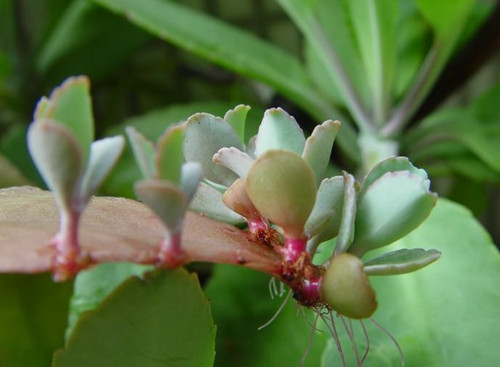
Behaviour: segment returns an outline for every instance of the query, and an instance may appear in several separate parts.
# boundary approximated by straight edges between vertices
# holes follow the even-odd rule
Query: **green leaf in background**
[[[152,270],[152,266],[129,263],[104,263],[80,272],[77,276],[74,282],[74,290],[71,298],[67,329],[66,330],[66,340],[67,340],[80,316],[84,312],[93,310],[98,307],[102,300],[106,297],[120,284],[126,279],[133,275],[141,276],[146,270]]]
[[[386,123],[391,105],[396,68],[396,42],[399,4],[398,0],[369,1],[363,0],[350,0],[345,1],[351,20],[363,63],[373,95],[374,119],[379,127]]]
[[[12,186],[18,186],[30,184],[29,180],[23,176],[19,169],[18,169],[5,157],[0,153],[0,170],[1,174],[0,179],[0,188]]]
[[[415,247],[426,244],[442,252],[442,257],[435,263],[415,273],[388,277],[370,277],[371,282],[376,292],[379,306],[374,318],[396,338],[403,350],[407,367],[436,366],[495,366],[500,364],[500,356],[497,352],[497,342],[500,338],[500,293],[497,288],[500,281],[500,255],[487,233],[464,207],[441,198],[427,221],[416,230],[384,251]],[[401,366],[397,350],[391,340],[378,329],[369,323],[365,323],[371,337],[370,353],[365,365],[377,367]],[[333,346],[326,351],[323,367],[340,363],[337,350]],[[364,348],[364,337],[361,330],[356,330],[358,347]],[[350,345],[346,337],[344,350],[349,354]]]
[[[49,274],[38,275],[0,274],[0,281],[0,330],[0,366],[11,367],[34,367],[49,366],[54,350],[62,345],[64,332],[67,321],[68,302],[72,289],[72,282],[61,283],[57,284],[53,282]]]
[[[109,295],[95,311],[84,313],[77,324],[65,348],[56,352],[54,356],[53,367],[106,366],[138,367],[176,366],[181,367],[211,367],[215,356],[214,346],[216,329],[212,319],[209,304],[200,288],[196,275],[189,274],[183,269],[174,271],[166,271],[148,275],[143,279],[135,277],[129,279]]]
[[[77,0],[72,2],[59,19],[45,41],[40,48],[39,54],[35,61],[37,70],[50,80],[57,82],[69,75],[82,74],[90,76],[95,81],[104,78],[117,69],[117,65],[123,65],[127,59],[151,38],[147,33],[132,25],[121,17],[115,16],[86,0]],[[123,40],[127,42],[117,41],[117,35]]]
[[[417,6],[424,17],[432,26],[439,37],[445,37],[452,33],[456,32],[457,28],[461,26],[466,19],[473,7],[475,0],[457,0],[453,2],[453,6],[450,6],[450,2],[446,0],[416,0]]]
[[[318,110],[329,116],[332,110],[317,94],[310,82],[309,78],[300,62],[293,56],[272,45],[261,40],[250,34],[214,18],[172,1],[148,0],[93,0],[115,12],[125,15],[129,20],[153,34],[191,52],[233,71],[265,82],[284,94],[306,106],[309,111]]]
[[[297,313],[291,299],[272,324],[261,330],[257,329],[269,320],[280,306],[283,301],[284,297],[271,299],[269,292],[269,276],[242,268],[225,265],[217,265],[213,274],[206,288],[206,294],[212,301],[212,310],[215,322],[218,326],[217,345],[217,352],[215,366],[220,367],[232,366],[251,367],[290,366],[298,366],[308,346],[308,342],[312,329],[312,315],[307,309],[304,317],[301,312]],[[309,367],[318,366],[321,353],[325,345],[326,339],[325,334],[316,331],[304,366]]]

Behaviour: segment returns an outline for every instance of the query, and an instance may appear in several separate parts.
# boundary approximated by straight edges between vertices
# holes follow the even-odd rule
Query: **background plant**
[[[26,182],[26,177],[33,182],[41,183],[28,159],[24,147],[24,128],[30,120],[34,102],[67,75],[82,73],[90,74],[96,88],[95,98],[98,117],[97,135],[114,134],[118,130],[106,129],[123,117],[175,102],[217,99],[231,103],[214,102],[167,110],[128,122],[154,140],[164,129],[166,120],[174,122],[201,110],[220,115],[241,101],[255,106],[271,104],[269,89],[227,73],[162,43],[121,19],[85,1],[77,1],[62,5],[57,2],[42,2],[22,8],[24,2],[2,1],[0,15],[4,17],[2,37],[2,128],[4,132],[1,151],[11,164],[3,163],[2,170],[12,182]],[[495,196],[492,184],[498,181],[498,159],[494,137],[498,130],[498,88],[493,87],[498,81],[495,63],[454,101],[461,107],[450,110],[441,110],[421,123],[422,119],[454,83],[466,78],[468,67],[460,63],[461,57],[473,55],[472,60],[481,61],[477,49],[490,50],[496,31],[487,28],[475,39],[473,30],[496,23],[497,9],[489,2],[459,2],[455,12],[441,11],[446,2],[404,2],[400,3],[397,33],[398,70],[395,84],[390,105],[398,106],[412,85],[412,79],[430,49],[436,51],[436,40],[447,40],[446,47],[456,46],[453,50],[440,48],[438,62],[420,92],[427,90],[445,65],[444,60],[454,55],[446,76],[457,70],[459,76],[437,84],[435,91],[407,126],[413,131],[392,138],[399,143],[401,153],[408,154],[416,164],[427,169],[433,178],[443,177],[433,181],[435,188],[472,208],[477,215],[481,214],[493,232],[498,223],[498,214],[491,208],[485,209]],[[311,88],[314,70],[321,70],[321,47],[311,41],[313,37],[306,28],[313,17],[296,22],[308,41],[306,64],[311,71],[290,59],[290,53],[300,58],[301,47],[296,29],[273,2],[252,2],[240,19],[236,17],[237,9],[230,10],[230,2],[219,7],[212,1],[190,7],[181,7],[184,17],[197,16],[196,8],[238,24],[288,50],[285,61],[275,63],[281,67],[271,69],[274,52],[256,45],[242,34],[245,47],[241,47],[240,38],[232,38],[226,26],[215,44],[198,43],[212,38],[195,37],[208,34],[202,21],[184,21],[181,28],[160,31],[162,26],[136,16],[133,21],[164,35],[171,41],[211,60],[242,74],[265,82],[303,108],[317,121],[332,118],[348,121],[359,121],[346,93],[331,81]],[[347,66],[362,70],[355,75],[365,75],[370,67],[365,60],[373,48],[359,35],[363,33],[356,21],[359,8],[352,6],[335,13],[349,25],[347,35],[352,38],[346,47]],[[131,183],[140,176],[130,160],[123,159],[121,168],[104,188],[108,194],[132,196]],[[357,135],[347,133],[348,137],[339,137],[339,143],[345,142],[342,152],[335,155],[337,166],[354,170],[362,167],[356,146]],[[373,101],[387,94],[372,94],[377,78],[373,75],[351,82],[372,116],[376,116]],[[289,65],[306,78],[295,79],[304,89],[288,85],[291,79],[284,66]],[[491,90],[475,101],[464,106],[463,101],[491,86]],[[21,277],[7,284],[21,299],[27,295],[14,285]],[[482,234],[482,240],[461,236],[458,230],[453,234],[471,243],[488,242]],[[266,56],[260,59],[241,56],[248,49],[254,57],[259,49]],[[486,269],[476,269],[482,279],[493,280]],[[29,345],[24,332],[16,345]],[[294,2],[284,3],[291,15],[294,10]],[[269,26],[251,27],[253,19]],[[43,347],[34,342],[33,350],[43,353]],[[451,215],[443,213],[439,218],[442,224]],[[361,65],[355,65],[352,54],[357,55]],[[459,217],[467,215],[457,209],[454,213]],[[151,7],[169,3],[151,2]],[[54,342],[48,353],[61,344]],[[453,243],[461,243],[455,238],[446,238]],[[128,43],[116,42],[126,36]],[[249,120],[259,121],[251,112]],[[39,16],[45,8],[48,16]],[[333,77],[331,72],[318,75]],[[316,81],[323,82],[328,78],[320,77]],[[127,2],[133,11],[134,2]],[[17,302],[14,298],[7,301],[11,304]],[[259,65],[264,65],[264,71],[259,71]],[[40,333],[50,333],[45,327]],[[244,63],[253,59],[251,66]],[[436,19],[437,15],[449,17]],[[298,118],[303,124],[307,119]],[[122,62],[123,68],[115,67]]]

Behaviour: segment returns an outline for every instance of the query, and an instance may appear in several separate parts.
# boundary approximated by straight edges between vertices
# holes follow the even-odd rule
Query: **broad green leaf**
[[[153,210],[171,232],[178,233],[181,229],[186,209],[188,204],[187,195],[179,188],[168,181],[154,180],[141,180],[135,184],[135,190],[138,198]]]
[[[256,148],[255,153],[257,157],[263,155],[266,151],[279,149],[283,150],[287,150],[295,153],[301,156],[304,149],[305,141],[304,133],[294,118],[282,109],[280,108],[267,109],[265,113],[259,129],[256,141]]]
[[[208,217],[232,224],[240,224],[245,222],[245,219],[228,208],[222,201],[222,194],[214,188],[202,182],[199,186],[197,191],[194,196],[194,197],[189,206],[190,210],[199,213],[203,213]]]
[[[412,272],[424,267],[439,259],[441,255],[441,252],[434,250],[426,250],[419,248],[413,249],[401,249],[391,252],[385,253],[369,260],[364,263],[364,269],[367,275],[389,275],[402,274]]]
[[[349,0],[344,2],[347,6],[361,56],[371,90],[373,95],[374,117],[379,126],[385,124],[391,104],[396,67],[396,42],[398,19],[399,1],[395,0],[374,1],[358,0]]]
[[[439,37],[445,37],[452,33],[457,32],[457,27],[460,28],[472,9],[475,2],[475,0],[455,0],[452,7],[447,0],[416,0],[417,6],[424,17],[431,25]]]
[[[167,271],[148,275],[143,279],[132,277],[110,294],[96,310],[82,315],[64,349],[55,353],[52,367],[98,366],[104,363],[111,366],[162,366],[167,365],[183,367],[199,367],[212,366],[215,355],[214,347],[216,329],[212,319],[208,302],[205,298],[195,275],[189,275],[185,270]]]
[[[82,313],[96,309],[104,298],[108,296],[114,289],[126,279],[133,275],[141,276],[146,270],[152,270],[152,266],[129,263],[104,263],[80,272],[77,276],[74,283],[74,289],[70,304],[70,309],[68,319],[68,325],[66,331],[66,341],[67,341],[74,327]]]
[[[284,300],[284,296],[271,298],[269,294],[269,276],[244,269],[225,265],[217,265],[213,274],[206,288],[206,294],[212,300],[211,304],[214,320],[217,325],[217,350],[215,366],[267,367],[272,366],[298,366],[307,349],[310,349],[304,364],[305,367],[315,367],[319,365],[319,357],[325,345],[326,338],[324,333],[315,331],[311,346],[308,341],[312,331],[312,316],[310,310],[304,310],[307,316],[303,317],[301,312],[297,314],[293,299],[290,299],[284,309],[269,326],[261,330],[257,329],[269,320],[276,312]],[[276,281],[275,285],[279,288],[280,284]]]
[[[53,351],[61,346],[63,341],[62,337],[67,321],[68,302],[72,289],[72,282],[54,283],[49,274],[0,274],[0,326],[0,365],[14,367],[31,367],[50,366]]]
[[[245,179],[249,170],[255,161],[246,153],[239,150],[236,148],[232,147],[230,148],[221,148],[213,157],[213,162],[214,162],[230,169],[240,177]]]
[[[317,182],[319,184],[323,178],[328,164],[330,160],[333,144],[340,128],[340,121],[327,120],[315,128],[310,136],[306,140],[302,156],[307,163],[309,164],[313,171]]]
[[[498,124],[500,120],[500,113],[498,107],[498,101],[500,98],[500,81],[490,89],[485,92],[478,97],[467,109],[483,124]]]
[[[404,353],[407,367],[434,366],[448,366],[467,367],[472,365],[483,366],[497,366],[500,362],[500,355],[495,352],[500,335],[500,322],[498,306],[500,299],[497,285],[500,281],[500,255],[488,234],[466,208],[441,198],[427,221],[419,228],[383,252],[422,245],[435,247],[443,256],[435,263],[414,273],[387,277],[370,277],[380,306],[373,317],[396,338]],[[381,367],[401,365],[397,350],[389,338],[370,323],[365,323],[370,337],[370,353],[366,362],[367,366]],[[329,350],[329,366],[341,363],[334,347]],[[358,346],[362,351],[365,345],[363,333],[358,326],[355,331]],[[346,355],[350,351],[347,337],[343,337]]]
[[[224,120],[230,124],[237,134],[240,141],[244,143],[245,141],[245,128],[246,118],[247,114],[251,107],[246,105],[239,105],[234,108],[226,112],[224,116]]]
[[[270,85],[280,92],[297,101],[301,105],[306,106],[309,111],[322,111],[327,116],[331,114],[332,108],[325,103],[317,94],[311,84],[308,76],[299,61],[291,55],[245,32],[209,16],[172,1],[148,0],[146,4],[143,0],[93,0],[115,12],[122,14],[135,24],[155,35],[193,53],[240,74],[260,80]]]
[[[123,150],[125,143],[123,136],[116,136],[114,137],[101,139],[94,142],[91,145],[89,160],[81,184],[81,196],[87,200],[95,193],[118,160]]]
[[[52,93],[50,97],[50,102],[46,107],[46,103],[42,103],[42,114],[44,119],[49,119],[62,125],[68,129],[76,140],[83,155],[83,162],[86,162],[89,154],[91,144],[94,138],[94,124],[90,92],[90,81],[85,77],[82,76],[78,77],[71,77],[67,79],[57,88]],[[35,116],[39,113],[35,111]]]
[[[368,187],[358,203],[355,227],[355,235],[353,244],[349,251],[361,257],[366,252],[376,248],[388,245],[404,236],[419,226],[428,216],[436,202],[436,195],[429,191],[429,180],[424,180],[421,176],[405,171],[388,172]]]
[[[357,206],[357,202],[356,183],[354,178],[351,174],[344,173],[343,180],[343,184],[344,192],[343,190],[342,210],[335,250],[335,254],[337,255],[347,251],[353,241],[355,230],[355,225]]]
[[[234,147],[243,151],[243,145],[239,140],[237,135],[230,125],[222,119],[206,113],[198,113],[189,117],[186,123],[184,137],[184,154],[187,161],[193,161],[198,162],[202,165],[203,171],[203,177],[215,182],[228,186],[237,178],[237,175],[227,168],[216,164],[212,160],[213,155],[219,151],[222,147]]]
[[[28,146],[33,159],[36,165],[47,185],[54,194],[56,199],[63,210],[69,212],[72,207],[73,200],[78,193],[78,185],[81,179],[83,172],[83,154],[73,134],[65,127],[50,120],[41,120],[31,125],[28,132]]]
[[[302,238],[305,224],[314,206],[316,195],[316,186],[313,173],[305,161],[297,154],[284,150],[269,150],[259,157],[250,170],[246,182],[247,192],[252,202],[262,215],[282,228],[287,236],[291,238]]]
[[[183,155],[183,147],[184,127],[181,125],[176,125],[174,126],[170,126],[164,134],[160,137],[156,147],[155,161],[157,168],[157,178],[160,179],[167,180],[175,184],[179,184],[181,177],[181,167],[184,160]]]

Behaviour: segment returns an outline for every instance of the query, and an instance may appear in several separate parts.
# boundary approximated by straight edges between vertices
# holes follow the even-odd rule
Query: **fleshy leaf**
[[[187,120],[185,129],[184,150],[184,154],[187,161],[193,161],[198,162],[202,165],[204,178],[228,186],[237,178],[237,175],[227,168],[213,163],[212,158],[214,154],[224,147],[234,147],[240,150],[244,150],[241,142],[240,142],[236,133],[228,123],[220,118],[206,113],[199,113],[192,116]]]
[[[171,232],[176,233],[180,232],[185,212],[187,208],[187,195],[180,189],[168,181],[154,180],[141,180],[135,184],[135,191],[139,199],[153,210]]]
[[[315,175],[316,181],[318,184],[324,178],[324,174],[329,161],[334,141],[340,127],[340,122],[331,120],[327,120],[320,125],[315,127],[312,134],[307,138],[302,156],[306,162],[310,165]]]
[[[92,143],[90,153],[88,164],[81,184],[81,194],[85,201],[87,200],[92,196],[102,183],[113,167],[115,165],[123,150],[125,143],[123,136],[114,136],[116,137],[105,138]]]
[[[222,198],[224,204],[233,211],[246,218],[249,220],[260,218],[260,214],[250,199],[246,190],[246,183],[241,177],[232,184],[224,194]]]
[[[212,366],[215,355],[215,334],[216,328],[212,319],[209,304],[201,289],[196,275],[188,274],[185,269],[175,270],[148,275],[143,279],[132,277],[110,294],[96,310],[82,315],[64,349],[54,353],[53,367],[63,367],[96,366],[104,363],[111,366],[149,366],[172,365],[172,361],[183,361],[178,364],[187,367],[199,367]]]
[[[246,181],[248,194],[255,206],[262,215],[283,228],[287,236],[294,238],[299,238],[303,236],[304,226],[314,206],[316,195],[316,186],[314,176],[310,168],[302,158],[293,152],[282,150],[269,150],[258,158],[250,170]]]
[[[175,125],[168,128],[166,132],[161,136],[157,144],[155,157],[155,161],[157,169],[157,178],[167,180],[175,184],[179,184],[181,177],[181,167],[184,160],[183,157],[183,125]]]
[[[441,252],[436,250],[425,250],[421,248],[416,248],[414,249],[401,249],[383,254],[367,261],[364,264],[364,269],[367,275],[389,275],[402,274],[412,272],[422,268],[439,259],[441,255]]]
[[[89,152],[90,146],[94,138],[94,124],[90,92],[90,82],[85,76],[67,78],[64,83],[53,91],[50,97],[50,103],[43,101],[37,106],[37,110],[34,116],[41,115],[45,119],[49,119],[61,124],[69,130],[76,140],[82,152],[84,162],[86,162]]]
[[[279,150],[277,149],[287,150],[295,153],[301,156],[304,149],[305,139],[303,132],[296,120],[281,108],[274,108],[266,110],[259,129],[256,141],[256,148],[255,153],[257,157],[269,150]]]
[[[436,202],[436,195],[429,191],[429,181],[407,171],[388,172],[372,183],[367,189],[359,201],[356,219],[356,231],[353,245],[349,250],[361,257],[367,251],[390,244],[404,236],[419,226],[429,215]]]
[[[359,194],[359,198],[361,199],[367,189],[377,180],[385,174],[389,172],[403,171],[407,171],[413,174],[420,176],[424,180],[428,180],[427,173],[422,169],[417,168],[411,163],[407,157],[391,157],[386,159],[385,159],[377,164],[368,172],[364,178]]]
[[[226,167],[230,169],[240,177],[242,178],[246,178],[248,172],[254,161],[248,154],[237,149],[237,148],[232,147],[230,148],[223,148],[218,151],[213,157],[213,161],[218,164]]]
[[[157,171],[154,159],[154,145],[133,127],[127,127],[126,130],[127,135],[131,144],[135,159],[139,167],[144,178],[151,179],[155,177]]]
[[[236,133],[238,137],[241,142],[245,142],[245,129],[246,117],[248,112],[251,108],[247,105],[243,105],[239,104],[235,108],[228,111],[226,113],[224,116],[224,120],[229,123]]]
[[[32,124],[28,131],[28,146],[32,157],[36,165],[48,187],[53,191],[57,201],[63,206],[64,210],[70,210],[72,198],[77,194],[77,186],[81,178],[83,170],[83,162],[81,150],[75,138],[67,128],[61,125],[48,120],[40,120],[40,122]]]
[[[315,205],[306,223],[305,228],[306,232],[311,231],[311,228],[316,226],[316,223],[318,219],[324,216],[324,214],[333,210],[334,214],[328,221],[324,229],[316,240],[322,242],[327,240],[336,236],[340,227],[344,197],[344,176],[337,176],[322,180],[316,196]]]
[[[245,219],[231,210],[223,203],[222,198],[223,194],[207,184],[202,182],[199,186],[189,207],[192,211],[205,214],[208,217],[232,224],[237,224],[244,223]]]
[[[356,184],[354,177],[350,174],[344,173],[344,193],[342,213],[337,241],[336,240],[335,254],[337,255],[347,251],[351,244],[354,236],[356,215],[357,209],[356,203],[357,201],[355,184]]]

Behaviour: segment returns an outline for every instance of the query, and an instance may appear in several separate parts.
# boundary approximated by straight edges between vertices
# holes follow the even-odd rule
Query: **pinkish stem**
[[[320,287],[322,278],[318,278],[316,279],[303,279],[301,286],[301,294],[303,298],[303,303],[307,305],[314,305],[318,303],[321,299],[320,292]]]
[[[52,243],[56,251],[55,257],[53,261],[53,277],[55,281],[63,281],[75,275],[80,270],[87,265],[88,261],[87,257],[82,253],[78,240],[78,229],[81,213],[74,210],[73,212],[61,214],[60,227],[59,231],[52,241]]]
[[[307,237],[299,238],[293,238],[285,237],[285,241],[284,246],[281,250],[284,258],[284,261],[292,263],[297,261],[303,252],[306,251]]]
[[[186,255],[184,251],[181,246],[181,236],[182,232],[181,231],[167,234],[161,243],[158,255],[158,260],[160,264],[165,266],[169,268],[176,268],[184,264],[184,262]]]

